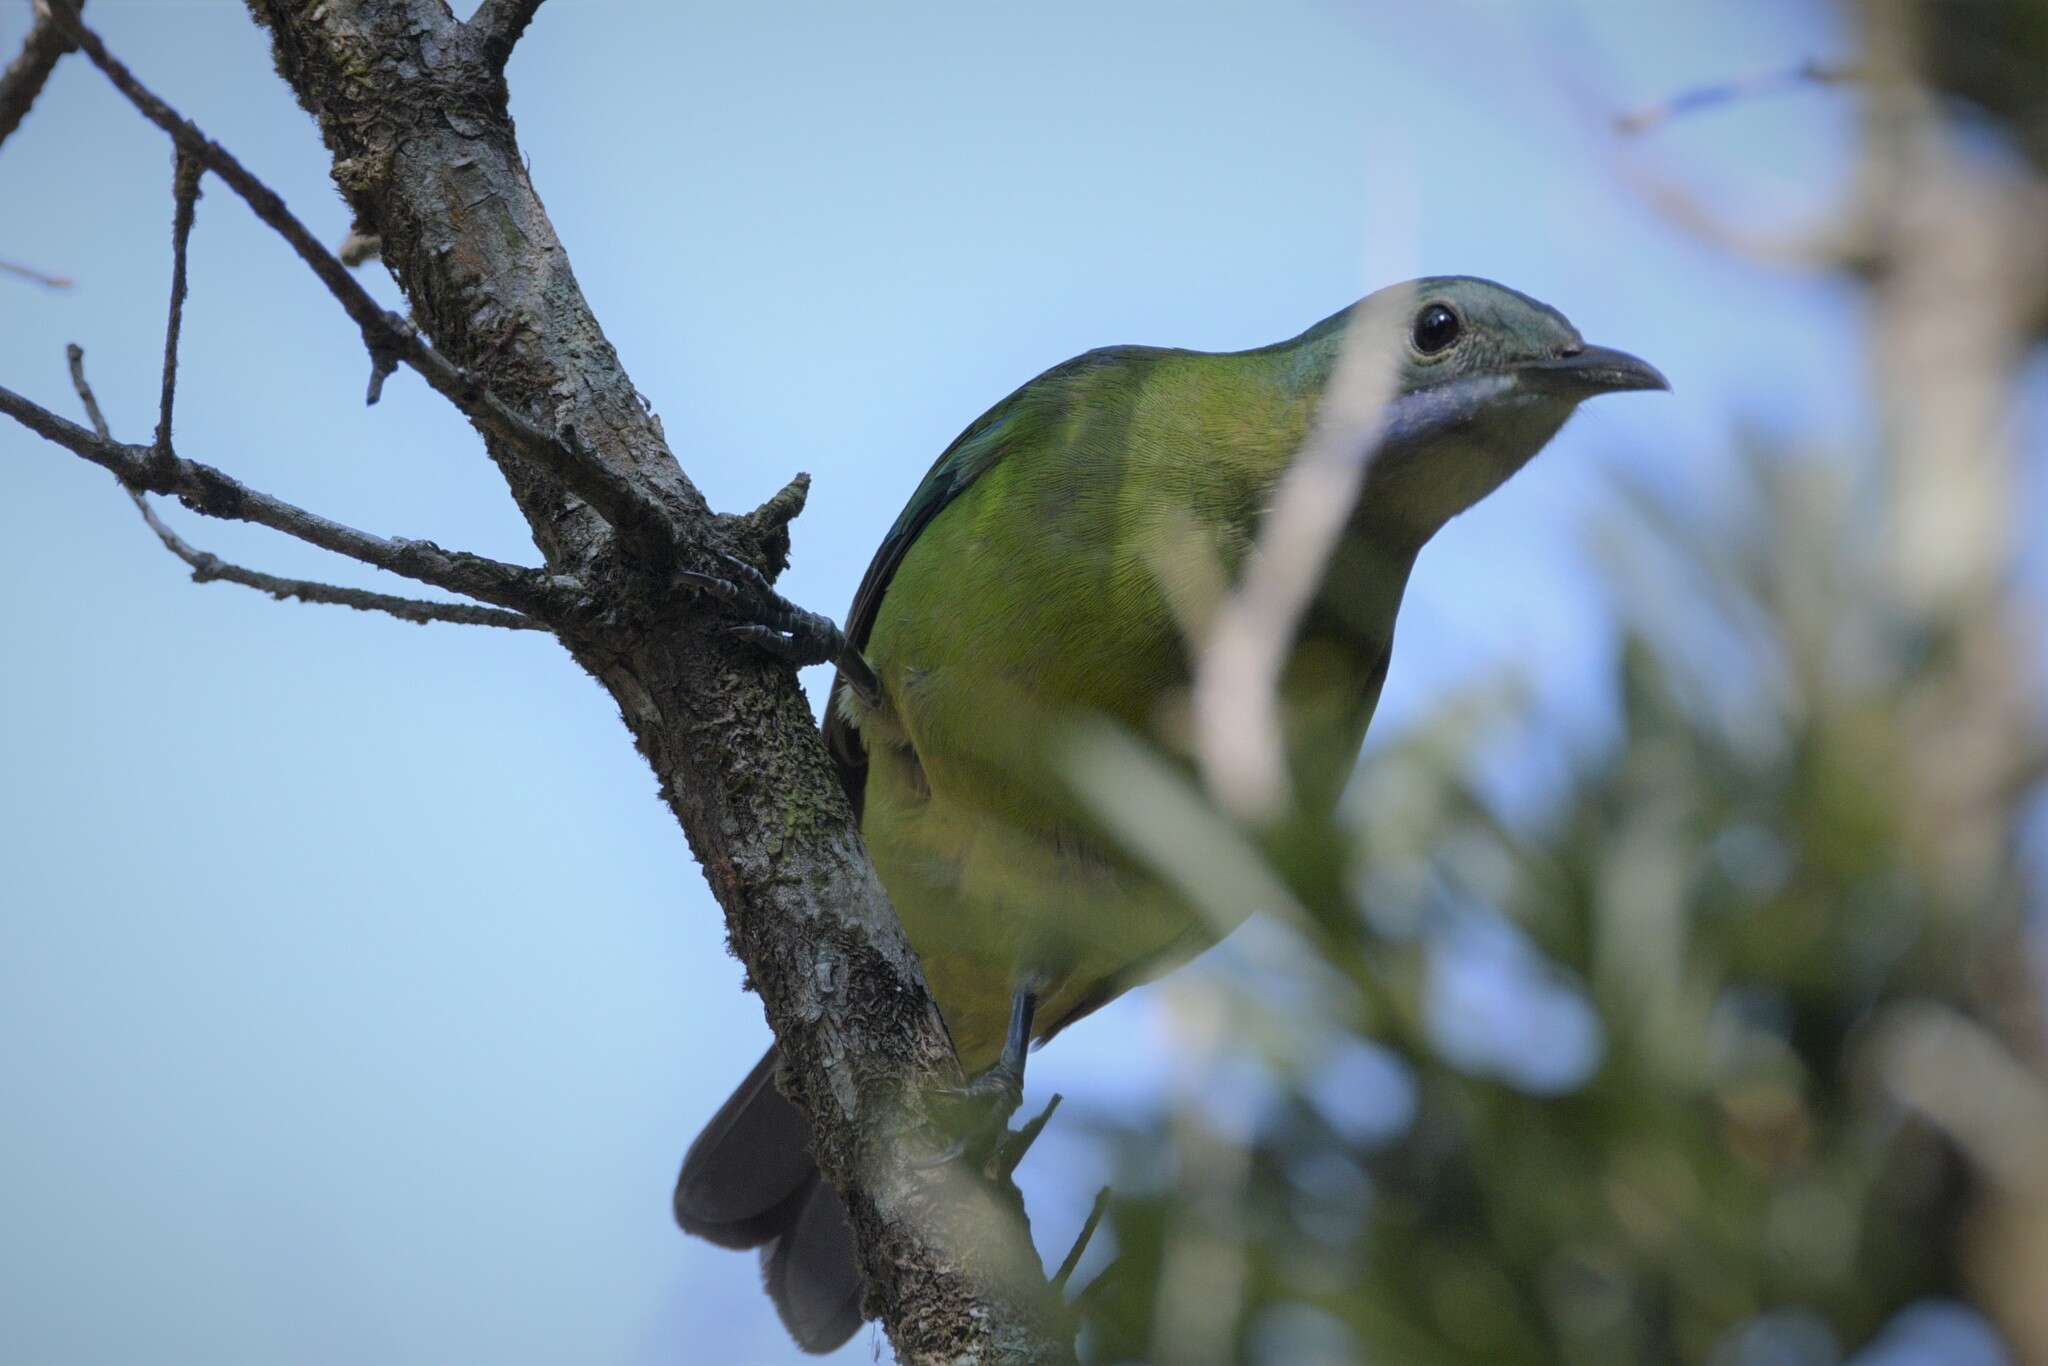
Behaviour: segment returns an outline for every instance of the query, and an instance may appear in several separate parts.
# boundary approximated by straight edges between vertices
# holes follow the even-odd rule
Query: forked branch
[[[494,68],[502,69],[541,5],[542,0],[484,0],[468,23],[468,27],[477,35],[486,56]]]
[[[463,412],[479,430],[589,504],[639,557],[659,567],[673,562],[679,531],[665,508],[646,491],[516,411],[492,393],[477,376],[444,357],[403,318],[382,308],[341,262],[289,210],[281,198],[220,145],[145,87],[79,18],[71,0],[45,0],[61,29],[143,116],[171,136],[182,153],[220,178],[304,260],[360,329],[372,359],[371,401],[375,400],[384,376],[402,362]]]
[[[502,65],[536,10],[535,0],[488,0],[467,28],[438,0],[249,0],[272,35],[280,72],[319,123],[357,226],[372,230],[413,311],[408,318],[384,311],[267,186],[137,80],[77,18],[75,0],[46,0],[59,27],[143,116],[170,135],[184,162],[221,180],[293,248],[362,332],[375,381],[407,365],[453,403],[490,442],[549,569],[528,569],[360,532],[258,492],[175,451],[176,324],[166,319],[167,366],[157,442],[127,445],[0,388],[0,412],[113,473],[132,489],[178,496],[199,512],[263,524],[345,555],[552,625],[567,649],[607,690],[701,860],[779,1040],[789,1095],[811,1119],[816,1160],[846,1197],[873,1311],[886,1321],[902,1361],[1072,1360],[1071,1328],[1046,1282],[1026,1225],[985,1200],[957,1200],[948,1178],[905,1162],[905,1148],[934,1137],[921,1099],[929,1085],[958,1075],[943,1021],[860,841],[857,825],[790,670],[763,667],[762,648],[796,664],[825,657],[859,668],[836,630],[780,599],[753,565],[782,562],[804,487],[799,480],[751,515],[715,517],[685,473],[597,323],[533,188],[506,112]],[[204,575],[228,576],[156,520],[167,547]]]
[[[509,629],[548,630],[546,622],[519,612],[467,603],[438,603],[307,580],[287,578],[245,568],[193,547],[162,521],[140,490],[123,486],[145,522],[167,550],[191,568],[194,582],[231,581],[281,599],[289,598],[388,614],[418,624],[433,622],[496,626]],[[97,437],[111,442],[111,431],[83,369],[84,350],[74,343],[66,348],[72,382]]]
[[[45,439],[113,473],[126,487],[177,497],[189,508],[206,515],[258,524],[378,568],[519,613],[546,619],[574,610],[581,596],[580,584],[534,569],[506,564],[464,552],[446,550],[428,541],[377,537],[252,489],[216,468],[143,446],[123,443],[73,423],[0,386],[0,411]]]

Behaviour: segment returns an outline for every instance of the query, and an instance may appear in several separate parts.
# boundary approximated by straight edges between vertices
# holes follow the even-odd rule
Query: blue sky
[[[187,583],[102,472],[2,429],[0,706],[0,1089],[0,1357],[48,1362],[775,1362],[789,1355],[748,1259],[681,1238],[666,1197],[683,1146],[768,1039],[698,871],[607,699],[545,638],[395,622]],[[842,611],[875,543],[934,454],[981,409],[1051,362],[1111,341],[1233,348],[1280,339],[1381,283],[1425,272],[1488,274],[1560,306],[1593,338],[1654,359],[1677,393],[1596,404],[1504,492],[1449,528],[1420,563],[1379,725],[1396,728],[1445,690],[1507,668],[1525,672],[1562,730],[1598,734],[1608,651],[1583,539],[1624,468],[1701,503],[1729,480],[1736,418],[1828,445],[1859,438],[1861,359],[1851,297],[1838,286],[1735,262],[1679,235],[1628,187],[1599,116],[1694,84],[1845,50],[1829,11],[1777,4],[1353,3],[717,7],[549,0],[511,66],[514,108],[536,182],[606,330],[692,476],[718,507],[751,507],[801,468],[816,478],[784,589],[819,610]],[[465,424],[407,375],[365,410],[361,344],[304,268],[217,184],[199,206],[178,426],[180,450],[345,522],[531,561],[525,528]],[[80,61],[68,62],[0,158],[0,255],[79,279],[61,294],[0,278],[0,382],[72,414],[61,348],[77,340],[119,435],[151,429],[168,259],[170,149]],[[90,18],[140,73],[264,176],[331,243],[349,226],[313,127],[272,73],[265,39],[228,0],[92,0]],[[1837,95],[1801,93],[1674,125],[1638,153],[1754,222],[1807,219],[1842,185],[1849,112]],[[1142,991],[1037,1056],[1030,1091],[1096,1101],[1151,1094],[1163,1028]],[[1092,1174],[1056,1128],[1028,1170],[1042,1244],[1061,1248],[1085,1210]],[[306,546],[169,511],[194,541],[262,569],[375,582]],[[0,44],[12,53],[29,6],[0,0]]]

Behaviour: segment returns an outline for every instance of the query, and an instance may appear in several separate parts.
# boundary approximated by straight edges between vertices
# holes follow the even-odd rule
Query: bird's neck
[[[1317,641],[1343,648],[1374,665],[1390,646],[1394,624],[1419,543],[1404,532],[1374,527],[1355,518],[1331,554],[1299,632],[1302,642]]]

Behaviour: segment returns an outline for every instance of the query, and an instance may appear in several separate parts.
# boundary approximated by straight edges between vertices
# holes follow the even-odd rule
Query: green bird
[[[1344,532],[1293,638],[1278,692],[1297,803],[1328,809],[1356,760],[1387,672],[1396,614],[1415,555],[1444,523],[1498,487],[1545,446],[1582,400],[1604,393],[1669,387],[1656,369],[1628,354],[1587,344],[1559,311],[1501,285],[1470,277],[1433,277],[1382,290],[1278,344],[1227,354],[1128,345],[1094,350],[1042,373],[977,419],[939,457],[882,543],[854,599],[845,633],[873,672],[856,688],[842,671],[832,688],[823,728],[872,857],[976,1090],[1016,1102],[1027,1046],[1206,948],[1225,929],[1116,850],[1060,776],[1057,739],[1078,718],[1106,718],[1173,747],[1184,723],[1195,655],[1176,601],[1177,576],[1228,582],[1252,553],[1279,480],[1305,446],[1346,346],[1367,346],[1394,368],[1387,399]],[[810,1160],[807,1122],[777,1089],[772,1047],[689,1149],[675,1190],[674,1212],[683,1229],[729,1247],[761,1247],[767,1290],[799,1346],[829,1352],[859,1328],[862,1288],[844,1205]]]

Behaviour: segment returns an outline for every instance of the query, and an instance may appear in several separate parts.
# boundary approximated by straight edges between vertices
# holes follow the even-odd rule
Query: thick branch
[[[670,514],[643,489],[514,410],[470,373],[441,355],[404,319],[381,308],[341,262],[289,210],[280,197],[223,148],[147,88],[79,20],[69,0],[47,0],[56,22],[110,81],[149,120],[171,136],[181,152],[218,176],[305,261],[361,330],[373,360],[372,402],[384,377],[399,362],[411,367],[486,434],[591,505],[643,559],[664,567],[672,560],[677,538]]]
[[[540,7],[543,0],[484,0],[467,24],[477,36],[486,59],[496,68],[502,68]]]
[[[193,510],[212,516],[255,523],[390,572],[521,613],[544,617],[572,609],[578,595],[574,586],[535,570],[501,563],[460,551],[447,551],[431,542],[382,538],[351,528],[249,488],[214,467],[165,454],[152,447],[121,443],[79,426],[0,386],[0,410],[40,436],[112,472],[126,487],[177,497]]]
[[[59,60],[65,53],[74,50],[73,45],[49,14],[38,12],[19,54],[0,75],[0,143],[4,143],[25,118]]]

